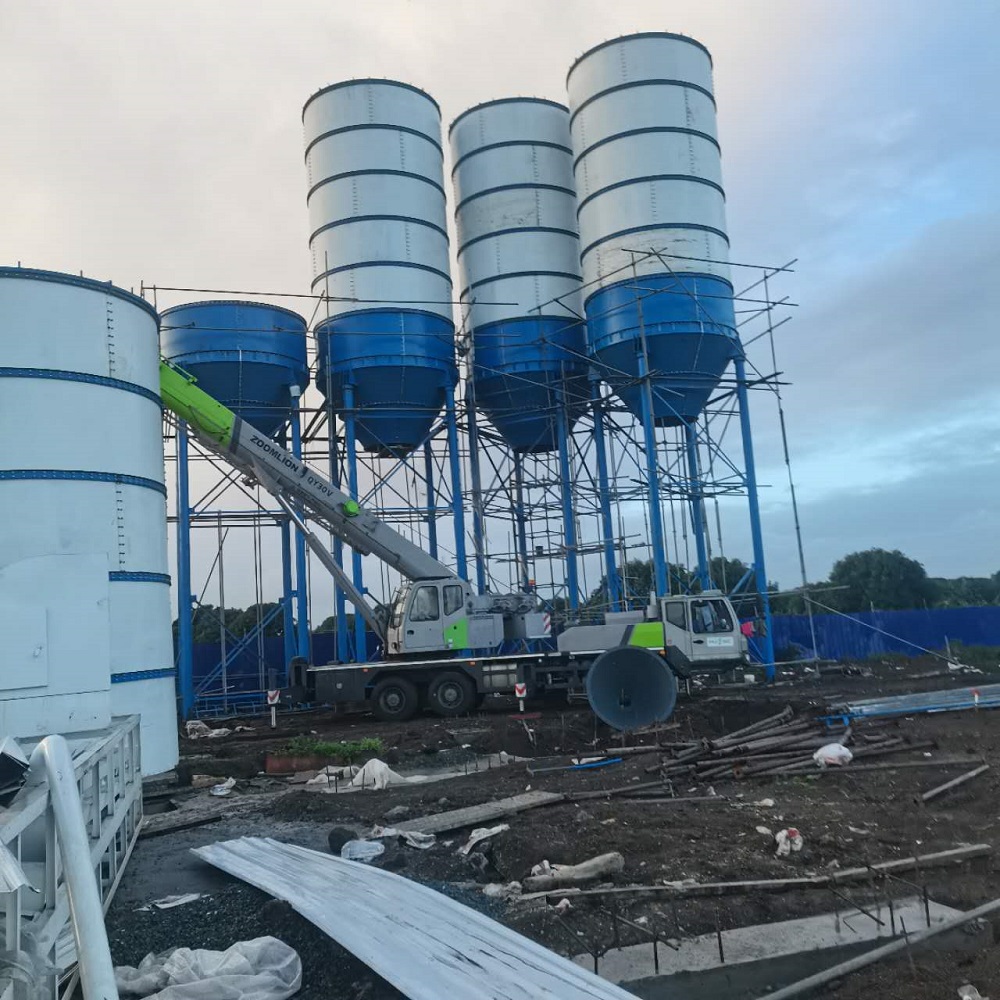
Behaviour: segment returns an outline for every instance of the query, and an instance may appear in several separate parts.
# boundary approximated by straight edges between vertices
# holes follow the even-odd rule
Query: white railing
[[[76,962],[76,951],[62,845],[42,751],[34,757],[28,784],[7,809],[0,809],[0,840],[18,860],[32,888],[23,887],[0,895],[0,927],[4,954],[0,956],[0,1000],[59,1000],[59,986]],[[142,787],[138,716],[117,718],[108,729],[66,736],[82,805],[86,836],[77,841],[77,854],[83,856],[89,847],[89,861],[104,910],[109,906],[136,840],[142,820]],[[26,754],[34,751],[33,741],[19,741]],[[65,846],[72,852],[71,840],[67,837]]]

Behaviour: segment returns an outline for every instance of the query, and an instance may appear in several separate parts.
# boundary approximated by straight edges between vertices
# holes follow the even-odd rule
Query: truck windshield
[[[691,605],[692,625],[693,631],[697,633],[709,633],[730,632],[732,628],[732,620],[727,603],[720,599],[694,600]]]

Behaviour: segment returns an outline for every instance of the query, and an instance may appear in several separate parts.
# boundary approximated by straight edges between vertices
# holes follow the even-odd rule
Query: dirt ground
[[[960,756],[995,768],[930,804],[918,803],[919,793],[963,772],[961,767],[859,771],[832,769],[816,775],[673,782],[675,796],[715,795],[723,801],[704,803],[622,801],[623,796],[592,798],[533,809],[510,818],[510,828],[465,858],[456,852],[468,831],[440,835],[434,849],[418,851],[391,843],[377,863],[446,891],[563,954],[596,951],[648,939],[649,929],[664,937],[681,937],[835,910],[849,916],[855,903],[926,892],[932,900],[965,910],[1000,896],[1000,855],[843,890],[839,899],[826,890],[728,895],[699,899],[669,897],[578,900],[562,919],[545,902],[507,904],[484,896],[481,884],[520,881],[542,860],[570,865],[609,851],[622,852],[626,868],[608,881],[620,885],[786,878],[869,864],[995,840],[1000,777],[1000,712],[985,711],[912,716],[870,726],[923,746],[878,760],[923,761]],[[187,848],[242,833],[270,835],[321,848],[331,827],[346,827],[362,836],[396,806],[416,817],[539,789],[569,794],[619,790],[656,779],[657,753],[626,756],[621,763],[590,771],[528,771],[567,764],[570,756],[614,749],[623,741],[595,720],[588,708],[545,709],[529,720],[511,718],[509,704],[450,721],[427,716],[394,726],[363,717],[310,713],[283,718],[276,734],[261,719],[250,722],[254,730],[215,741],[182,739],[181,780],[200,774],[238,777],[225,821],[180,834],[141,841],[109,917],[114,955],[118,962],[135,963],[148,951],[183,945],[217,947],[263,933],[275,933],[299,949],[307,966],[302,997],[386,998],[399,995],[295,914],[263,903],[260,894],[192,860]],[[670,725],[627,743],[682,741],[720,736],[792,706],[800,719],[819,715],[830,700],[978,682],[941,675],[936,664],[913,663],[904,671],[894,662],[850,674],[829,674],[809,682],[763,689],[702,691],[681,702]],[[279,750],[296,733],[328,740],[383,739],[383,758],[406,774],[458,768],[470,772],[447,780],[339,795],[308,792],[282,778],[259,778],[267,752]],[[972,982],[986,996],[1000,989],[1000,948],[971,955],[922,952],[851,975],[823,996],[847,1000],[871,997],[937,1000]],[[210,893],[207,898],[172,911],[133,912],[142,899],[193,889]],[[776,858],[772,837],[756,829],[799,828],[805,840],[802,852]],[[502,750],[533,760],[486,769],[482,756]],[[208,804],[207,790],[189,790],[174,798]],[[325,947],[319,964],[314,957],[320,937]],[[859,740],[868,723],[854,727]]]

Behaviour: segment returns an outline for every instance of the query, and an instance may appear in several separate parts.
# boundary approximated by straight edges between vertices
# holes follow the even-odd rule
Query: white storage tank
[[[0,627],[7,647],[0,661],[0,734],[23,736],[101,728],[115,715],[141,714],[142,772],[153,775],[174,767],[178,753],[169,578],[167,574],[166,511],[158,368],[158,322],[150,304],[112,285],[65,274],[20,268],[0,268],[0,529]]]

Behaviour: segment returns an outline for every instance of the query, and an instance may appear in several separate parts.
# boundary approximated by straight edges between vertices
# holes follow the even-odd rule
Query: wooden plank
[[[161,814],[155,817],[146,817],[141,831],[139,834],[140,840],[174,833],[210,824],[223,819],[224,811],[192,817],[190,816],[173,817],[169,814]],[[164,822],[156,822],[162,815]]]
[[[920,796],[921,801],[926,803],[974,778],[990,769],[990,765],[984,764],[979,767],[936,787],[929,790]]]
[[[396,824],[395,828],[402,831],[426,833],[440,833],[461,828],[481,826],[490,821],[506,817],[528,809],[559,803],[567,800],[567,796],[561,793],[554,793],[542,791],[531,791],[507,798],[481,804],[422,817]]]
[[[582,890],[577,893],[582,896],[619,896],[668,895],[685,897],[700,896],[713,896],[762,892],[786,892],[800,889],[825,888],[830,885],[864,881],[880,874],[892,874],[919,869],[942,867],[989,855],[993,849],[991,844],[982,843],[919,856],[877,863],[867,867],[838,870],[826,875],[787,879],[771,879],[677,885],[654,885],[617,887],[602,889]]]

